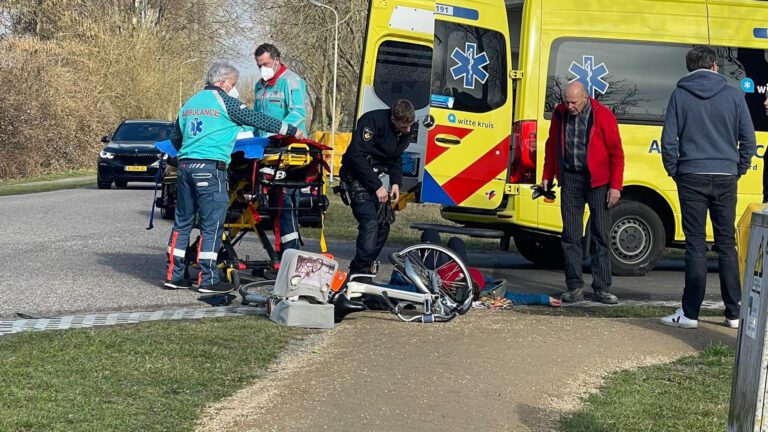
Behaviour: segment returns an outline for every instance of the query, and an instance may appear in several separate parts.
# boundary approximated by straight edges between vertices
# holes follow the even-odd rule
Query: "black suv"
[[[113,181],[118,188],[126,187],[129,181],[138,182],[154,182],[155,180],[161,154],[154,145],[155,142],[169,139],[173,122],[158,120],[125,120],[117,128],[112,136],[105,136],[100,140],[106,144],[99,154],[97,177],[97,184],[99,189],[109,189]]]

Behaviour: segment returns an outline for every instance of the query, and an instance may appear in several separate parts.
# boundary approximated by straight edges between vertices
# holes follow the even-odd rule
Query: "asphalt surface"
[[[198,300],[199,294],[186,290],[168,291],[160,287],[166,267],[165,249],[172,222],[161,219],[157,211],[153,230],[146,230],[154,190],[151,186],[131,183],[128,189],[97,190],[95,186],[89,188],[0,197],[0,254],[3,264],[0,268],[0,318],[11,318],[20,313],[36,316],[55,316],[69,313],[166,309],[170,306],[206,305]],[[563,291],[563,273],[559,270],[538,269],[517,254],[503,252],[470,255],[470,264],[483,268],[496,277],[509,279],[511,289],[522,292],[536,292],[556,295]],[[679,261],[660,262],[655,271],[642,278],[615,278],[613,291],[623,300],[679,300],[683,284],[683,263]],[[354,251],[353,243],[328,240],[330,251],[336,255],[342,269],[346,269]],[[261,260],[265,255],[253,236],[249,236],[238,248],[238,255]],[[708,299],[720,300],[715,262],[710,265]],[[316,241],[308,241],[306,250],[319,251]],[[385,266],[379,274],[386,275],[390,272]],[[589,285],[589,274],[584,277]],[[354,223],[350,212],[350,223]]]

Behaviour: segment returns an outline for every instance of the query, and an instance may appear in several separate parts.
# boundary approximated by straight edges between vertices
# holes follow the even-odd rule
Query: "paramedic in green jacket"
[[[238,93],[236,89],[239,73],[235,67],[225,62],[215,62],[205,77],[206,87],[191,97],[180,109],[171,137],[172,144],[178,149],[177,200],[174,225],[169,241],[169,265],[164,286],[171,289],[191,287],[191,283],[184,278],[184,261],[191,231],[198,213],[201,242],[196,258],[201,270],[197,279],[198,291],[205,293],[225,293],[234,289],[231,284],[221,281],[217,267],[217,254],[221,246],[223,228],[229,200],[228,194],[227,169],[238,132],[247,126],[274,133],[303,136],[295,127],[270,116],[255,112],[237,99]]]
[[[255,96],[254,111],[266,114],[281,120],[297,128],[306,136],[306,108],[307,94],[305,81],[297,74],[285,66],[282,62],[279,50],[274,45],[266,43],[257,47],[254,53],[256,62],[261,74],[261,79],[256,82],[254,92]],[[283,194],[283,201],[282,210],[270,209],[270,214],[273,220],[279,217],[280,252],[289,249],[299,249],[300,243],[299,227],[296,207],[299,201],[299,189],[285,189],[281,191],[272,191]],[[273,135],[269,131],[262,131],[261,136]],[[272,207],[278,202],[277,198],[273,196]]]

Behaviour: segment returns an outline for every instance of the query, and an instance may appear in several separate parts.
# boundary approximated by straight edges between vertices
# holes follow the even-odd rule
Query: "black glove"
[[[387,200],[387,202],[383,203],[379,203],[378,216],[378,223],[390,225],[394,224],[396,218],[394,209],[391,204],[391,200]]]
[[[532,199],[538,199],[541,195],[548,199],[554,201],[556,198],[556,193],[553,189],[554,185],[552,182],[549,186],[549,189],[545,190],[541,185],[537,184],[530,187],[534,191],[532,195]]]

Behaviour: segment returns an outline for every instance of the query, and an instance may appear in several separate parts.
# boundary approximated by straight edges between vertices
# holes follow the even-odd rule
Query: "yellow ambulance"
[[[686,74],[685,55],[694,45],[710,45],[717,51],[720,70],[732,86],[742,89],[758,134],[758,157],[740,182],[737,214],[741,214],[748,204],[762,201],[762,164],[768,120],[763,104],[768,83],[768,2],[749,0],[611,0],[479,0],[411,1],[371,0],[356,115],[386,106],[399,96],[409,98],[417,108],[418,129],[403,163],[409,186],[420,185],[421,201],[443,204],[442,217],[472,227],[491,228],[502,231],[524,257],[536,263],[552,263],[562,259],[559,238],[562,227],[558,201],[533,200],[530,186],[541,181],[545,143],[552,113],[569,81],[580,80],[592,96],[613,111],[619,123],[626,161],[622,199],[612,212],[611,249],[615,275],[642,275],[653,268],[666,246],[678,246],[684,243],[676,186],[661,167],[660,138],[666,106],[678,79]]]

